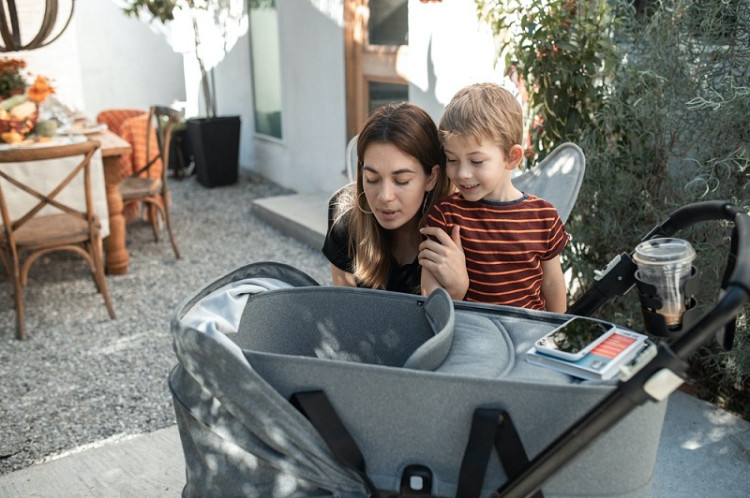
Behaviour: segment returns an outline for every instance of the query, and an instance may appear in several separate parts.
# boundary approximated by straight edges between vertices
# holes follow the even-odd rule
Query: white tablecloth
[[[8,174],[43,194],[49,194],[80,162],[82,155],[68,158],[63,158],[50,160],[0,164]],[[102,238],[109,236],[109,219],[101,151],[97,150],[91,160],[91,179],[92,197],[95,212],[100,220]],[[38,199],[10,184],[4,180],[0,178],[11,218],[15,220],[22,216],[37,204]],[[85,210],[85,203],[83,175],[79,174],[54,198],[77,209]],[[48,206],[41,211],[45,214],[53,214],[60,211],[56,208]],[[44,167],[41,163],[57,163],[52,167]]]

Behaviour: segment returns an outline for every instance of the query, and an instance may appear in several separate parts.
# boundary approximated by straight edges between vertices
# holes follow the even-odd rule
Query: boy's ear
[[[507,166],[509,167],[506,169],[514,169],[519,166],[520,163],[524,156],[524,148],[520,145],[516,144],[511,147],[508,157]]]
[[[433,166],[431,172],[427,180],[425,187],[425,191],[428,192],[434,189],[437,182],[438,176],[440,172],[440,168],[437,164]]]

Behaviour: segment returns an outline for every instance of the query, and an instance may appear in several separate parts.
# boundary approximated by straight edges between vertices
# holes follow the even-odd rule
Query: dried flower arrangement
[[[38,106],[51,94],[56,92],[51,85],[49,79],[41,75],[37,76],[32,84],[28,84],[22,72],[26,65],[25,60],[6,58],[0,59],[0,101],[0,138],[3,142],[12,144],[24,142],[33,134],[43,137],[49,137],[55,135],[56,127],[46,122],[38,122]]]

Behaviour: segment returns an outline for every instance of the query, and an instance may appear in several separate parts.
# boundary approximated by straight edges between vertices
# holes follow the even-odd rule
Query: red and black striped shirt
[[[508,305],[540,310],[545,309],[545,302],[541,293],[542,275],[541,261],[549,260],[559,255],[567,244],[569,237],[556,210],[550,203],[530,194],[525,194],[521,199],[507,203],[479,202],[466,201],[459,193],[455,193],[434,206],[425,225],[440,227],[450,234],[455,224],[460,225],[460,232],[470,284],[464,300],[495,304]]]

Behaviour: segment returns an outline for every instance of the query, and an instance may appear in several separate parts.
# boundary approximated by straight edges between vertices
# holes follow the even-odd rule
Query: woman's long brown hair
[[[366,122],[359,134],[357,145],[357,177],[354,189],[348,189],[349,197],[340,199],[350,220],[349,235],[349,252],[353,254],[355,278],[364,286],[377,289],[386,289],[392,259],[390,233],[379,225],[367,203],[364,195],[362,170],[364,154],[368,146],[374,143],[392,144],[404,153],[417,159],[422,166],[426,175],[430,175],[435,164],[439,165],[439,172],[435,188],[430,192],[426,193],[427,199],[419,221],[419,227],[423,224],[434,203],[447,195],[450,189],[450,183],[445,172],[445,157],[435,123],[426,111],[415,105],[407,102],[386,104],[374,112]]]

